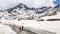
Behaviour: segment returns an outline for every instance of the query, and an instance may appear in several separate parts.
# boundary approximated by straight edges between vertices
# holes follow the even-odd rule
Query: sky
[[[53,2],[56,4],[60,4],[60,0],[57,0]]]
[[[20,3],[22,3],[30,7],[35,7],[36,8],[46,6],[50,6],[54,7],[56,4],[60,4],[60,0],[0,0],[0,10],[5,10],[13,7],[19,4]]]

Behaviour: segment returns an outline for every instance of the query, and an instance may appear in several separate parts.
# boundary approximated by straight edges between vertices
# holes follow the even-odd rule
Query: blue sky
[[[57,0],[53,2],[56,4],[60,4],[60,0]]]

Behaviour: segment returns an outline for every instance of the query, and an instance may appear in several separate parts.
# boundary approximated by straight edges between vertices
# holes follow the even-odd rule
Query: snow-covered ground
[[[16,34],[16,32],[12,30],[12,28],[6,25],[0,24],[0,34]]]
[[[41,21],[29,20],[21,20],[19,21],[10,21],[10,24],[14,24],[17,26],[21,26],[22,24],[22,26],[34,29],[46,30],[47,31],[54,32],[58,34],[60,34],[60,21]],[[6,23],[8,24],[9,24],[8,21]],[[5,22],[3,20],[4,24]]]
[[[46,22],[41,21],[37,21],[27,20],[28,21],[24,20],[26,21],[20,21],[25,24],[22,26],[26,27],[30,27],[36,29],[44,30],[54,32],[58,34],[60,34],[60,21],[44,21]]]

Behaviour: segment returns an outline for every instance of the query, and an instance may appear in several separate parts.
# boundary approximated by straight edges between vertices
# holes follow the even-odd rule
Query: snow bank
[[[15,34],[17,33],[13,31],[9,26],[0,24],[0,34]]]

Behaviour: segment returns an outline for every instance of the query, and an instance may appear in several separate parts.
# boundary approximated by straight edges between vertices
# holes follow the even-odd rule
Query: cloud
[[[18,1],[16,0],[0,0],[0,10],[2,10],[10,8],[18,4]]]
[[[57,0],[21,0],[19,1],[27,5],[28,6],[33,7],[37,7],[48,6],[54,6],[56,5],[52,2]]]
[[[52,6],[56,5],[52,2],[56,0],[0,0],[0,10],[4,9],[2,10],[10,8],[17,5],[17,4],[21,3],[25,4],[30,7],[37,7],[48,6]]]

